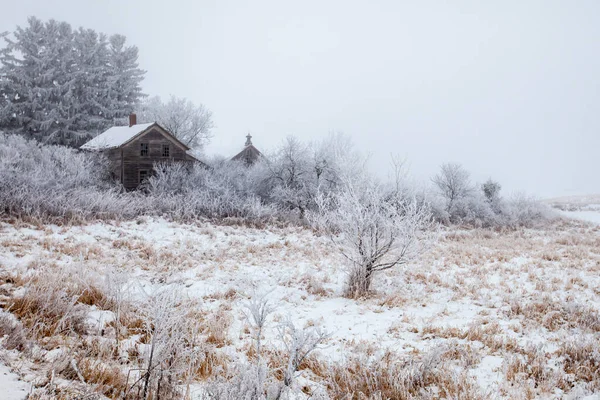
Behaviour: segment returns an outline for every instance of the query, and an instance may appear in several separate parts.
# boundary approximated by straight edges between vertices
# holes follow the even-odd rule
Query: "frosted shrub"
[[[368,183],[363,186],[349,184],[339,194],[320,200],[321,212],[310,217],[316,226],[324,227],[329,233],[332,240],[349,263],[349,277],[346,295],[354,297],[366,294],[370,289],[374,273],[406,264],[418,256],[430,237],[432,225],[430,210],[413,199],[408,201],[388,196],[378,185]]]
[[[251,220],[261,220],[268,219],[276,214],[276,209],[273,205],[264,204],[254,192],[259,186],[255,178],[255,167],[249,168],[234,162],[220,162],[211,169],[199,164],[190,169],[180,164],[168,165],[159,165],[155,168],[157,172],[148,182],[148,194],[156,212],[174,216],[180,218],[206,217],[211,218],[241,218]]]
[[[431,179],[435,190],[427,195],[432,213],[436,221],[446,224],[454,223],[478,227],[508,227],[531,226],[542,223],[551,218],[552,214],[547,206],[532,198],[519,194],[507,200],[500,196],[501,185],[496,181],[489,179],[481,185],[472,186],[470,182],[470,174],[459,164],[446,163],[442,165],[439,173]]]
[[[464,224],[476,227],[492,227],[501,224],[500,216],[495,213],[490,205],[480,193],[473,193],[467,197],[457,200],[454,205],[452,212],[452,220],[457,223]]]
[[[141,389],[144,400],[153,394],[157,397],[166,398],[178,398],[182,388],[177,386],[185,377],[191,378],[191,371],[202,350],[199,340],[200,324],[190,315],[194,310],[196,304],[184,302],[175,289],[169,288],[150,295],[140,311],[143,322],[143,332],[148,340],[142,351],[143,363],[139,379],[129,386],[128,391],[134,392]]]
[[[93,154],[78,152],[72,149],[60,146],[48,146],[14,135],[0,134],[0,202],[2,206],[0,213],[41,218],[48,216],[62,218],[88,218],[92,216],[114,217],[121,216],[132,216],[136,214],[136,195],[125,198],[119,194],[118,187],[109,181],[107,163],[103,157]]]
[[[550,207],[542,203],[538,200],[532,197],[527,196],[523,194],[516,194],[504,205],[503,210],[505,224],[513,227],[520,226],[533,226],[541,224],[553,218],[554,215]]]
[[[470,174],[460,164],[452,163],[446,163],[441,166],[439,174],[433,177],[432,180],[438,191],[445,201],[445,208],[452,218],[454,216],[454,212],[458,202],[467,197],[472,191],[472,187],[470,181]]]
[[[267,157],[260,172],[264,190],[261,194],[261,198],[273,203],[282,209],[286,209],[296,213],[300,221],[304,223],[307,212],[314,211],[318,208],[316,201],[319,195],[335,193],[341,188],[343,179],[349,180],[362,173],[360,156],[354,151],[351,141],[342,134],[332,134],[320,142],[305,144],[294,137],[288,137],[278,149]]]

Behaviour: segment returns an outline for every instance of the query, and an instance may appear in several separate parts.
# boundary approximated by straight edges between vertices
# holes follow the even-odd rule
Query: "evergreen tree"
[[[128,115],[143,95],[140,86],[144,72],[137,67],[137,48],[125,45],[125,38],[117,34],[108,41],[106,36],[89,29],[72,30],[69,24],[52,20],[45,23],[34,17],[30,17],[26,28],[18,27],[11,37],[3,35],[7,45],[0,53],[0,129],[20,133],[47,143],[78,146],[114,124],[114,119]]]
[[[114,119],[124,118],[134,111],[139,100],[146,96],[142,93],[140,85],[144,77],[145,71],[138,68],[138,49],[134,46],[125,46],[126,37],[122,35],[114,35],[110,37],[109,64],[111,71],[108,82],[110,103],[110,117]]]

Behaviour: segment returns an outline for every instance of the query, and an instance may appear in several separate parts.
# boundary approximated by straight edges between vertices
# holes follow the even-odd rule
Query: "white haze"
[[[428,179],[444,161],[460,162],[471,171],[474,180],[481,181],[489,177],[499,180],[507,191],[521,190],[543,197],[600,192],[600,112],[600,1],[537,1],[455,2],[451,5],[438,1],[205,1],[112,0],[0,1],[0,31],[11,31],[32,15],[45,19],[53,18],[108,33],[121,33],[140,49],[140,66],[148,71],[143,86],[146,93],[166,97],[171,94],[204,104],[214,112],[214,139],[207,153],[235,154],[243,144],[247,131],[253,132],[255,145],[263,150],[277,146],[288,134],[307,140],[317,139],[332,131],[341,131],[352,137],[356,145],[370,154],[372,167],[380,171],[387,169],[391,152],[407,158],[416,179]]]

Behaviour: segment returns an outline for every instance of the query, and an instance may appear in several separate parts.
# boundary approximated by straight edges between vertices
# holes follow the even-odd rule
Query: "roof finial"
[[[247,137],[246,135],[247,140],[246,141],[245,146],[249,146],[252,145],[251,139],[252,137],[250,133],[248,133]]]

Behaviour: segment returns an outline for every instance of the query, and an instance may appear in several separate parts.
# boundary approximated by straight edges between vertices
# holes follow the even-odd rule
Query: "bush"
[[[230,218],[253,223],[277,220],[305,224],[305,217],[318,209],[318,199],[324,196],[336,197],[343,189],[343,182],[374,181],[361,167],[360,157],[352,151],[352,145],[342,136],[333,136],[322,142],[305,146],[295,139],[291,139],[274,154],[251,167],[225,160],[213,160],[211,169],[197,163],[191,168],[182,164],[156,165],[154,174],[148,181],[144,191],[124,192],[121,185],[111,180],[108,161],[100,154],[86,153],[62,146],[45,145],[19,136],[0,133],[0,214],[26,218],[64,222],[74,220],[133,218],[140,215],[158,215],[179,219],[193,219],[198,218],[223,219]],[[551,218],[549,208],[531,198],[521,195],[505,200],[499,196],[500,185],[490,180],[481,186],[481,190],[474,190],[468,181],[468,173],[458,165],[446,165],[445,172],[434,179],[438,188],[438,194],[428,191],[414,191],[407,187],[396,189],[396,195],[407,201],[417,200],[420,206],[427,206],[436,221],[446,224],[453,223],[482,227],[503,227],[532,226]]]
[[[108,180],[107,160],[100,155],[79,152],[68,147],[43,145],[33,140],[27,140],[19,136],[0,134],[0,213],[22,217],[44,218],[51,217],[62,219],[85,219],[98,216],[113,218],[120,216],[133,216],[136,212],[134,196],[123,197],[119,192],[119,187]]]
[[[276,216],[279,212],[273,204],[265,204],[255,192],[260,182],[256,176],[257,167],[246,167],[239,163],[233,162],[222,162],[209,169],[202,165],[197,164],[190,170],[182,164],[166,165],[157,165],[156,174],[149,179],[147,188],[150,209],[157,213],[185,219],[203,217],[214,219],[233,218],[241,218],[249,221],[266,220]]]

